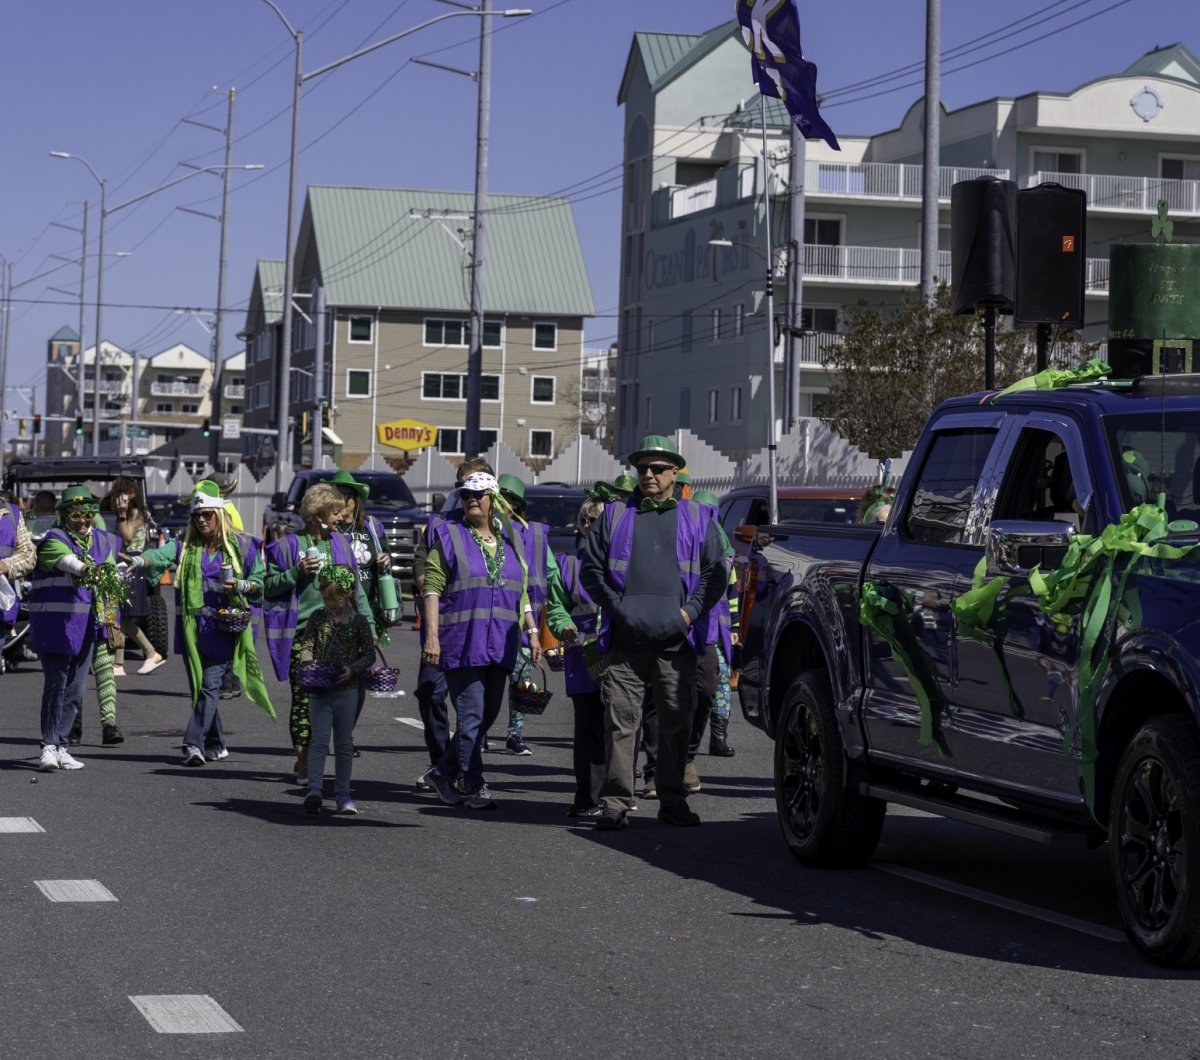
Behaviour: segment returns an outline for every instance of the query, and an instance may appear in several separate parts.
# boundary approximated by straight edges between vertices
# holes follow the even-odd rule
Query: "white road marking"
[[[195,1034],[245,1032],[212,997],[205,995],[131,995],[130,999],[155,1031],[166,1034]]]
[[[422,720],[403,717],[395,717],[394,720],[418,729],[423,729],[423,724]]]
[[[36,885],[51,902],[115,902],[119,900],[103,884],[95,880],[34,880]]]
[[[32,817],[0,817],[0,834],[29,833],[44,833],[44,829]]]
[[[884,863],[876,863],[872,868],[981,903],[986,904],[1109,942],[1126,943],[1125,933],[1015,900],[1009,899],[984,891],[900,866]]]

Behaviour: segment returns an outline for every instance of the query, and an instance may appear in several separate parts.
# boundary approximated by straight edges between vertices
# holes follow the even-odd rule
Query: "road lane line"
[[[118,902],[116,896],[97,880],[36,880],[35,884],[51,902]]]
[[[214,999],[207,995],[129,995],[130,999],[155,1031],[166,1034],[196,1034],[245,1032]]]
[[[415,728],[422,729],[424,728],[422,720],[403,717],[395,717],[394,720],[401,723]]]
[[[978,902],[989,905],[1058,926],[1105,941],[1117,943],[1126,943],[1127,939],[1124,933],[1089,922],[1001,896],[900,866],[886,863],[874,863],[871,868]]]
[[[44,829],[32,817],[0,817],[0,834],[31,833],[44,833]]]

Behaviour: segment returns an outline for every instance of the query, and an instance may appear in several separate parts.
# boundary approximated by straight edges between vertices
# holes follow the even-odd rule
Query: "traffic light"
[[[32,432],[35,436],[41,433],[41,424],[42,418],[41,414],[33,414]]]
[[[206,438],[210,437],[211,431],[211,422],[210,418],[204,418],[201,428],[202,436]]]
[[[82,436],[84,433],[84,419],[81,413],[75,417],[75,426],[74,431],[76,436]]]
[[[327,428],[332,426],[332,410],[331,406],[325,405],[322,408],[322,426]]]

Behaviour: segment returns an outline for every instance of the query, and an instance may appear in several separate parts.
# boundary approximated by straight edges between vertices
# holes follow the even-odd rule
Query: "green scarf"
[[[193,711],[196,705],[202,681],[202,667],[198,646],[197,617],[205,606],[201,562],[204,545],[192,545],[183,550],[179,568],[178,589],[182,606],[182,620],[185,663],[191,680]],[[268,694],[254,648],[252,627],[249,625],[234,637],[233,671],[242,683],[248,697],[257,704],[274,720],[276,715]],[[222,554],[222,562],[241,572],[243,563],[236,541],[230,540],[228,553]]]

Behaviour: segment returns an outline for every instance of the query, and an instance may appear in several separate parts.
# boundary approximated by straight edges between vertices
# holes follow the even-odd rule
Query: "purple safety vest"
[[[481,550],[465,524],[457,520],[442,520],[430,527],[447,567],[447,585],[439,601],[438,635],[443,670],[495,664],[511,670],[516,663],[521,621],[520,608],[524,577],[520,561],[515,552],[516,545],[502,530],[498,531],[506,547],[500,581],[493,585],[488,583],[486,562]]]
[[[277,679],[283,681],[288,679],[291,653],[299,619],[298,594],[293,586],[290,592],[276,597],[264,596],[262,612],[269,652]],[[267,565],[283,572],[295,566],[300,556],[299,540],[296,535],[291,534],[268,544],[266,550]],[[358,567],[351,547],[343,534],[336,532],[330,535],[330,552],[333,563],[350,567],[358,577]]]
[[[520,534],[522,547],[527,567],[527,580],[526,589],[530,605],[536,618],[539,622],[548,597],[547,553],[549,528],[545,523],[533,522],[526,524],[515,524],[516,532]]]
[[[201,570],[204,599],[203,611],[197,616],[198,648],[202,655],[219,660],[232,658],[235,635],[219,630],[213,614],[215,610],[229,606],[229,599],[224,590],[224,584],[221,578],[222,556],[204,551],[201,556]],[[259,539],[240,531],[233,534],[243,558],[243,568],[239,575],[243,579],[248,579],[257,559],[261,546]],[[182,613],[183,605],[176,576],[175,583],[176,614],[175,629],[175,654],[184,654]],[[262,610],[261,604],[251,602],[250,607],[252,612],[253,636],[257,638],[257,626]],[[175,538],[175,564],[180,564],[182,557],[182,542]]]
[[[559,566],[563,588],[571,605],[571,617],[582,641],[595,634],[599,621],[599,608],[590,598],[579,579],[580,559],[578,555],[560,557]],[[578,643],[563,649],[565,689],[569,696],[598,692],[597,687],[588,672],[583,650]]]
[[[15,549],[18,514],[10,505],[0,502],[0,559],[6,559],[14,553]],[[17,598],[9,608],[0,613],[0,621],[10,626],[17,620],[21,601]],[[18,588],[19,579],[10,578],[14,591]]]
[[[93,590],[76,583],[74,576],[58,570],[47,572],[35,565],[29,604],[31,649],[41,653],[78,655],[86,642],[106,638],[106,633],[95,620]],[[45,535],[43,543],[52,538],[66,544],[78,559],[88,555],[98,564],[115,557],[122,544],[116,535],[106,531],[92,529],[89,549],[86,554],[61,528],[51,528]]]
[[[680,578],[687,597],[693,596],[699,586],[702,554],[708,522],[713,518],[710,510],[689,500],[680,500],[677,505],[678,519],[676,550]],[[635,493],[625,505],[611,504],[606,506],[603,516],[609,528],[609,545],[605,572],[610,585],[619,592],[624,592],[629,561],[632,554],[634,526],[641,497]],[[701,616],[700,620],[689,627],[686,639],[697,656],[702,656],[711,640],[709,636],[709,616]],[[609,648],[611,637],[610,619],[602,614],[599,644],[602,651]]]

